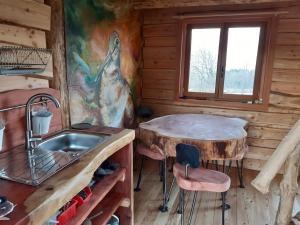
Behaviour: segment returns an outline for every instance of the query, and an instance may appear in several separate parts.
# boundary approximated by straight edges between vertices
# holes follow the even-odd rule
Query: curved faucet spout
[[[26,142],[25,141],[26,147],[26,149],[29,150],[31,149],[31,143],[36,141],[41,138],[34,138],[33,136],[31,120],[31,106],[34,102],[35,100],[39,98],[43,100],[49,100],[53,102],[57,109],[58,108],[60,107],[60,104],[57,98],[50,94],[44,93],[40,93],[35,95],[34,95],[27,101],[26,106],[25,113],[26,111],[26,132],[25,136]]]

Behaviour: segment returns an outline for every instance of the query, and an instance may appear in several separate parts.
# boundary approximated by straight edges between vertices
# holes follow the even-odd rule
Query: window
[[[264,92],[264,85],[265,75],[264,71],[267,67],[268,45],[268,32],[270,25],[268,19],[254,18],[227,18],[222,20],[218,19],[199,19],[183,21],[182,25],[181,48],[180,81],[179,94],[181,98],[187,98],[205,100],[213,100],[249,103],[261,103]]]

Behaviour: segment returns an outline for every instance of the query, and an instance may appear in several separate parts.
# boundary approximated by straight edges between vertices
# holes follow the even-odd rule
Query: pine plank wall
[[[50,30],[51,12],[50,6],[44,4],[44,0],[0,0],[0,45],[10,45],[31,47],[46,48],[46,32]],[[46,69],[42,74],[27,76],[0,76],[0,92],[16,89],[22,89],[45,88],[49,87],[49,82],[53,78],[52,65],[52,60],[50,59]]]
[[[153,10],[147,9],[143,10],[143,17],[144,21],[143,26],[144,45],[143,52],[142,87],[142,104],[147,105],[152,107],[156,116],[178,113],[202,113],[245,118],[250,124],[248,131],[248,143],[250,147],[249,152],[246,156],[245,167],[250,169],[259,170],[263,164],[269,157],[294,123],[300,118],[300,5],[288,8],[289,14],[279,15],[276,35],[275,54],[272,72],[272,80],[270,98],[268,110],[263,112],[216,108],[202,107],[196,104],[179,102],[175,100],[177,76],[177,70],[178,58],[176,58],[176,50],[179,44],[177,40],[177,36],[179,31],[178,22],[174,17],[176,10]]]

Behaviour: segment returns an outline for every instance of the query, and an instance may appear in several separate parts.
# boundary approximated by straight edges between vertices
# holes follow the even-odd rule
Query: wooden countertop
[[[95,170],[100,166],[103,161],[116,152],[133,141],[135,137],[135,134],[133,130],[110,128],[100,128],[96,127],[88,130],[89,131],[97,132],[107,134],[112,134],[111,138],[102,144],[96,149],[88,153],[80,159],[66,168],[56,174],[37,187],[29,186],[14,182],[4,180],[0,180],[0,195],[6,196],[8,200],[17,205],[12,213],[7,216],[11,219],[8,221],[0,221],[0,225],[10,225],[14,224],[19,225],[32,224],[30,225],[40,224],[41,221],[46,221],[51,216],[81,190],[89,184]]]

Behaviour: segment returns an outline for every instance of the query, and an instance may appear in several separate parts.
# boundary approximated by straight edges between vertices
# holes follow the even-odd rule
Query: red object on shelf
[[[59,225],[63,225],[67,223],[70,219],[76,215],[76,209],[77,201],[73,199],[72,199],[68,208],[63,212],[59,215],[58,215],[57,219],[59,223],[57,224]]]
[[[90,188],[91,187],[85,187],[83,190],[86,194],[87,197],[84,200],[79,194],[74,197],[73,199],[77,201],[77,207],[79,207],[85,203],[89,202],[91,198],[92,194],[92,192]]]

